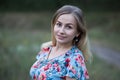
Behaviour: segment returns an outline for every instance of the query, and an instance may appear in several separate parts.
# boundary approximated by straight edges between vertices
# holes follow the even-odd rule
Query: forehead
[[[75,17],[71,14],[64,14],[60,15],[57,19],[57,21],[64,22],[65,23],[69,23],[76,24],[76,22]]]

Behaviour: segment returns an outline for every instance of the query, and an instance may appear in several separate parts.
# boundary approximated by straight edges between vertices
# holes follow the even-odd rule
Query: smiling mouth
[[[59,35],[57,35],[58,39],[64,39],[66,37]]]

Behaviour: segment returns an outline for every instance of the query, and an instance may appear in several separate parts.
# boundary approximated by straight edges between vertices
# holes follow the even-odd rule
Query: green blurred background
[[[51,36],[50,27],[51,19],[55,11],[62,6],[66,4],[76,5],[77,6],[81,8],[84,12],[88,30],[90,42],[92,43],[96,43],[109,47],[112,49],[120,52],[120,36],[119,38],[120,30],[120,9],[119,0],[0,0],[0,80],[30,80],[29,71],[29,70],[31,66],[34,62],[36,60],[35,57],[39,51],[41,43],[51,40]],[[90,78],[90,80],[120,80],[120,68],[119,68],[112,64],[110,64],[101,59],[93,53],[93,59],[92,63],[87,63],[87,67],[89,72]]]

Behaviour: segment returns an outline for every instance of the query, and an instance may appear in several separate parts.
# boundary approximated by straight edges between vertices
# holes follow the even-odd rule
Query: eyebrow
[[[67,25],[70,24],[68,25],[73,25],[73,26],[75,25],[71,23],[67,23]],[[62,23],[62,22],[57,20],[56,22],[58,22]]]

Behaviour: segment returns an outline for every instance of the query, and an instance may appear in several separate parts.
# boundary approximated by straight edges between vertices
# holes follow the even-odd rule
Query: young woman
[[[89,79],[88,72],[86,68],[85,62],[90,58],[89,50],[87,44],[88,44],[87,37],[87,32],[84,21],[83,16],[82,10],[79,8],[75,6],[70,5],[66,5],[57,10],[53,17],[51,25],[52,35],[52,42],[51,42],[43,44],[41,50],[36,57],[37,59],[37,60],[32,66],[30,70],[30,74],[32,78],[32,80],[84,80]],[[46,45],[47,44],[47,47]]]

